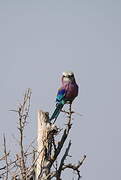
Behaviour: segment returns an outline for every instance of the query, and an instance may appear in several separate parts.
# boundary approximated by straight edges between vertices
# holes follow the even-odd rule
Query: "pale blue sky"
[[[75,115],[71,134],[72,142],[71,155],[73,155],[73,162],[77,161],[85,152],[87,155],[87,159],[81,171],[84,180],[121,180],[121,166],[120,168],[121,156],[120,154],[121,150],[121,97],[121,0],[62,0],[40,1],[34,0],[13,0],[9,1],[5,0],[0,0],[0,81],[1,85],[0,102],[0,115],[1,119],[0,132],[1,135],[5,132],[9,141],[11,140],[13,146],[12,134],[16,134],[16,115],[8,111],[11,109],[15,109],[18,102],[20,102],[25,89],[29,87],[32,89],[31,121],[28,126],[26,132],[28,139],[35,137],[36,131],[36,111],[40,108],[51,113],[54,109],[56,92],[60,84],[61,71],[72,70],[75,74],[80,90],[78,98],[73,102],[73,109],[84,115],[81,117]],[[64,175],[64,180],[69,180],[69,174]],[[63,114],[58,121],[64,122]],[[1,136],[0,143],[2,143],[2,138]]]

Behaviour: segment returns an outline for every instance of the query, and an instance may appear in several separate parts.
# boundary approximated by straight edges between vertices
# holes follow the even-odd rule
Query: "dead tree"
[[[27,124],[29,113],[30,107],[31,91],[29,88],[25,93],[23,100],[23,102],[19,104],[17,110],[10,110],[18,114],[18,116],[19,148],[19,152],[15,155],[13,160],[11,160],[11,152],[7,148],[7,142],[4,134],[3,141],[4,141],[3,146],[3,156],[0,157],[0,178],[4,180],[9,180],[7,179],[16,180],[50,180],[52,179],[61,180],[62,176],[62,172],[65,172],[65,170],[70,169],[76,173],[78,180],[81,178],[80,172],[80,168],[84,161],[86,157],[86,155],[83,156],[82,159],[75,164],[71,163],[67,163],[67,158],[69,158],[69,152],[71,145],[71,139],[68,143],[67,147],[65,147],[65,143],[72,127],[72,114],[75,114],[71,109],[71,105],[70,103],[68,111],[63,110],[62,112],[66,114],[67,118],[66,119],[66,125],[60,129],[57,126],[56,122],[53,123],[49,121],[49,113],[39,110],[37,115],[38,125],[38,129],[37,131],[38,137],[33,139],[29,145],[27,149],[25,149],[24,144],[25,140],[24,137],[25,127]],[[34,144],[37,139],[37,148],[35,144]],[[64,153],[62,155],[62,149]],[[29,165],[26,163],[29,162]]]
[[[57,135],[58,137],[60,130],[56,125],[49,122],[49,118],[48,114],[42,111],[38,111],[38,148],[37,150],[38,154],[37,169],[36,176],[36,180],[50,180],[54,178],[58,179],[56,180],[61,180],[61,176],[62,172],[63,171],[67,169],[71,169],[77,173],[78,179],[78,180],[81,178],[80,171],[79,169],[86,157],[84,154],[84,156],[81,161],[80,161],[76,164],[66,164],[65,161],[69,155],[69,151],[71,146],[71,140],[70,140],[60,161],[59,165],[57,165],[57,159],[61,152],[62,148],[64,148],[64,144],[68,136],[72,126],[72,114],[75,113],[71,111],[71,103],[69,106],[69,111],[65,111],[63,112],[67,114],[67,123],[65,128],[64,129],[59,141],[57,143],[56,138]]]

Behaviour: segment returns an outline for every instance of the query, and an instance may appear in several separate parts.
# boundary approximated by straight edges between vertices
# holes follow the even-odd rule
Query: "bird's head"
[[[65,82],[75,82],[75,80],[74,73],[72,72],[63,72],[62,77],[62,81]]]

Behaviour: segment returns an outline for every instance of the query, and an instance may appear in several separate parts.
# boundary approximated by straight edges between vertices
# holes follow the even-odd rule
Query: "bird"
[[[57,93],[56,100],[56,107],[50,119],[50,121],[54,119],[56,120],[62,109],[64,105],[68,103],[69,104],[71,104],[76,97],[78,96],[78,92],[79,88],[76,82],[75,77],[73,72],[64,72],[63,71],[61,80],[62,84],[60,88],[59,88]]]

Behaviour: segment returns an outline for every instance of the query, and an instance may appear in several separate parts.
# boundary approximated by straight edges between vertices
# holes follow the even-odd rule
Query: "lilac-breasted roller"
[[[78,85],[76,83],[75,76],[74,78],[74,73],[72,72],[63,72],[62,77],[62,84],[61,88],[59,88],[56,98],[56,108],[50,119],[50,121],[54,119],[57,119],[58,116],[64,105],[64,104],[69,103],[71,104],[72,102],[78,94]]]

